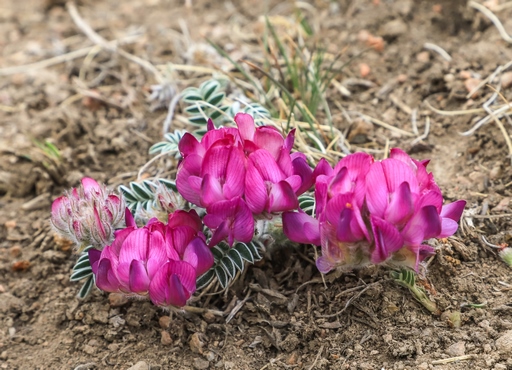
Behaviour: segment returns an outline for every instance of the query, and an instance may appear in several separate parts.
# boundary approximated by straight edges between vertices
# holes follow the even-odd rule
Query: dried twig
[[[373,286],[381,283],[381,280],[370,284],[367,284],[363,290],[353,296],[348,300],[343,308],[339,311],[333,314],[325,315],[318,315],[319,318],[330,318],[335,317],[341,314],[348,309],[348,308],[352,302],[353,301],[358,298],[366,291],[371,287]]]
[[[321,345],[321,346],[313,363],[309,368],[308,370],[312,370],[315,366],[322,353],[324,349],[324,345]]]

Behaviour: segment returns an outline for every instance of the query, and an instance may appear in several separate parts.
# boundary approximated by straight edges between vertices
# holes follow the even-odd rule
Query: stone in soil
[[[140,361],[131,367],[127,369],[129,370],[149,370],[149,366],[146,362],[142,361]]]
[[[204,370],[209,368],[209,363],[208,361],[201,358],[195,358],[193,364],[194,368],[198,370]]]

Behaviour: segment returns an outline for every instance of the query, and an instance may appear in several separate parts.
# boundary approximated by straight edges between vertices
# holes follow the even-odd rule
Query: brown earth
[[[142,34],[121,48],[158,66],[169,63],[230,68],[230,64],[207,49],[204,35],[221,45],[236,59],[245,58],[261,65],[262,58],[260,42],[266,13],[279,24],[294,24],[298,6],[315,30],[316,44],[348,60],[366,48],[359,31],[365,30],[386,40],[382,52],[370,50],[354,59],[326,92],[336,125],[343,130],[352,129],[353,150],[369,150],[381,159],[386,147],[400,146],[418,158],[432,158],[430,166],[448,201],[465,198],[468,202],[463,232],[447,241],[438,241],[438,255],[430,262],[425,278],[420,281],[444,314],[436,317],[423,308],[408,291],[390,280],[385,268],[369,268],[351,273],[327,275],[325,286],[311,260],[313,253],[310,249],[277,249],[269,260],[254,267],[226,294],[203,299],[193,304],[227,312],[245,298],[245,303],[231,321],[210,315],[171,314],[144,302],[121,302],[96,290],[82,302],[75,297],[80,286],[68,280],[76,256],[63,241],[55,241],[48,224],[50,201],[85,175],[115,186],[136,179],[138,169],[149,160],[148,148],[160,139],[166,109],[152,109],[148,98],[155,76],[116,52],[97,50],[39,70],[28,64],[94,45],[75,24],[61,1],[17,0],[0,3],[0,369],[127,369],[141,361],[136,369],[512,369],[512,272],[480,238],[483,234],[493,244],[510,243],[512,222],[510,215],[511,180],[510,153],[502,131],[492,120],[469,136],[459,135],[487,114],[480,110],[450,116],[433,113],[425,101],[442,110],[479,110],[494,90],[484,87],[468,100],[466,87],[485,78],[512,59],[512,49],[487,18],[461,1],[364,0],[299,2],[191,0],[191,7],[175,0],[82,1],[76,6],[86,22],[107,40],[120,39],[136,31]],[[412,110],[416,110],[419,136],[430,119],[428,137],[413,144],[413,138],[374,124],[350,123],[342,110],[360,112],[412,133]],[[177,87],[196,86],[210,76],[181,70],[170,76]],[[45,156],[35,143],[49,140],[63,153],[59,162]],[[501,74],[503,98],[512,99],[511,74]],[[512,8],[494,11],[512,33]],[[423,48],[426,41],[443,48],[453,59],[448,61],[434,51]],[[461,326],[454,328],[448,312],[461,312]],[[511,132],[510,119],[501,119],[505,131]],[[13,72],[9,67],[29,65]],[[505,104],[500,96],[494,104]]]

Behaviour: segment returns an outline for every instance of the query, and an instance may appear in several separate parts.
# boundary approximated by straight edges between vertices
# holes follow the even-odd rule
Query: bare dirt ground
[[[48,224],[50,201],[85,175],[115,186],[135,179],[139,168],[150,159],[147,148],[160,140],[166,109],[152,110],[148,99],[155,76],[116,52],[88,48],[81,56],[39,70],[30,65],[13,72],[10,67],[27,65],[94,45],[75,24],[61,1],[18,0],[0,2],[0,369],[127,369],[141,361],[136,369],[512,369],[512,272],[480,238],[482,234],[493,244],[508,243],[512,237],[510,153],[503,132],[492,120],[469,136],[459,135],[488,114],[480,110],[493,91],[485,86],[468,99],[468,89],[512,59],[512,48],[485,15],[459,1],[367,0],[292,2],[191,0],[191,8],[176,0],[83,1],[76,5],[84,20],[106,40],[125,39],[123,49],[155,65],[176,64],[230,69],[230,64],[206,48],[205,35],[229,52],[235,60],[245,58],[261,64],[261,37],[265,25],[262,15],[267,14],[278,24],[295,23],[298,7],[314,28],[316,44],[348,61],[366,48],[359,31],[365,30],[386,40],[383,51],[370,50],[352,60],[326,92],[337,127],[363,130],[353,137],[352,150],[369,150],[382,159],[386,147],[400,146],[417,158],[431,158],[431,168],[447,200],[467,199],[466,231],[447,241],[441,241],[422,284],[445,315],[434,316],[417,303],[408,291],[392,281],[384,268],[370,268],[347,274],[327,275],[327,290],[311,260],[312,250],[277,250],[270,261],[260,263],[224,295],[201,300],[197,305],[228,312],[245,297],[245,303],[231,321],[209,315],[171,315],[145,302],[122,302],[95,290],[83,302],[75,298],[80,285],[68,280],[76,257],[67,245],[55,242]],[[415,113],[419,137],[430,122],[429,136],[419,141],[374,123],[351,122],[343,112],[359,112],[412,133]],[[172,76],[179,89],[197,85],[210,76],[180,70]],[[52,142],[63,154],[57,163],[41,153],[35,142]],[[512,8],[495,11],[505,29],[512,33]],[[512,101],[512,83],[502,74],[502,96]],[[425,101],[438,110],[469,110],[465,114],[445,116],[432,111]],[[451,56],[451,60],[423,47],[426,42],[439,46]],[[461,312],[461,326],[454,328],[448,312]],[[507,135],[512,131],[510,120],[500,120]],[[127,41],[127,36],[138,32],[139,36]],[[506,104],[499,96],[494,104]]]

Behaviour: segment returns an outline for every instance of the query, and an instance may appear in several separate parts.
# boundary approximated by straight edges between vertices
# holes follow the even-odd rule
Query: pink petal
[[[187,246],[197,235],[197,231],[188,226],[179,226],[167,229],[166,239],[169,244],[173,248],[178,252],[179,256],[183,256],[183,252],[184,253]]]
[[[460,200],[443,206],[441,211],[440,216],[444,218],[448,218],[453,220],[457,222],[459,221],[465,208],[466,202],[465,200]]]
[[[201,178],[198,177],[203,159],[195,155],[190,155],[182,161],[178,168],[176,176],[176,185],[179,192],[186,200],[194,204],[199,205],[200,203],[200,190]],[[193,179],[197,179],[194,186]]]
[[[125,221],[126,227],[136,227],[136,224],[133,216],[131,212],[127,206],[125,209]]]
[[[151,280],[149,287],[149,296],[154,305],[163,306],[167,305],[167,298],[169,286],[168,283],[168,262],[159,269]]]
[[[353,193],[347,193],[345,194],[336,194],[329,200],[325,209],[325,215],[326,219],[333,225],[337,225],[339,221],[341,213],[344,209],[348,207],[352,208],[353,206],[352,202],[353,198]]]
[[[195,154],[201,157],[204,157],[205,149],[200,143],[193,135],[189,133],[185,133],[179,142],[178,147],[181,154],[184,158],[192,154]]]
[[[118,292],[120,284],[112,269],[111,263],[109,259],[101,259],[97,270],[96,277],[96,284],[98,288],[107,292]]]
[[[328,181],[330,181],[330,178],[324,175],[320,175],[316,180],[315,189],[315,215],[319,221],[323,221],[325,218],[325,208],[327,203],[328,193]]]
[[[213,121],[210,117],[207,122],[207,131],[210,131],[215,130],[215,126]]]
[[[255,214],[259,214],[263,212],[267,203],[268,198],[267,189],[263,177],[254,165],[250,159],[247,164],[248,165],[246,174],[245,183],[245,196],[246,202],[251,211]]]
[[[266,210],[270,213],[274,213],[294,210],[298,209],[298,200],[296,195],[289,183],[285,181],[280,181],[279,183],[272,185],[269,195],[268,209]]]
[[[284,140],[280,132],[276,128],[269,126],[262,126],[257,128],[254,137],[254,142],[257,146],[266,151],[270,154],[275,161],[278,159],[279,153],[284,144]]]
[[[286,177],[285,173],[281,170],[273,157],[269,151],[260,149],[250,155],[248,160],[258,171],[261,175],[264,180],[274,183],[278,183],[280,181],[285,179]]]
[[[142,261],[133,260],[130,265],[129,276],[129,287],[130,291],[136,293],[141,294],[147,292],[150,282],[146,269]]]
[[[237,147],[238,148],[232,148],[227,165],[226,170],[225,177],[225,181],[223,189],[224,197],[227,199],[231,199],[238,196],[242,196],[244,194],[245,186],[245,180],[246,170],[245,157],[242,149]]]
[[[178,276],[181,283],[186,290],[191,294],[196,291],[196,272],[194,268],[189,263],[182,261],[169,261],[169,275],[173,274]]]
[[[441,231],[441,221],[436,209],[434,206],[425,206],[415,213],[415,214],[403,229],[402,234],[405,244],[410,245],[420,245],[425,240],[439,235]]]
[[[331,196],[338,194],[349,193],[353,192],[353,187],[354,183],[350,177],[349,171],[347,167],[343,167],[333,176],[329,185],[329,192]]]
[[[314,182],[313,175],[313,171],[307,162],[304,158],[299,157],[292,160],[293,173],[296,175],[299,175],[301,179],[301,183],[300,187],[296,191],[296,195],[301,195],[312,187]]]
[[[118,257],[120,253],[123,244],[126,239],[133,231],[137,230],[135,227],[131,226],[126,228],[125,228],[114,232],[115,238],[111,246],[113,254],[114,254]]]
[[[97,181],[93,179],[88,177],[84,177],[83,179],[82,177],[81,183],[83,187],[85,196],[87,199],[89,195],[93,193],[99,193],[101,190],[101,188]]]
[[[444,238],[454,235],[458,228],[458,222],[448,218],[442,218],[441,223],[441,231],[439,235],[436,236],[439,238]]]
[[[207,271],[212,267],[214,262],[214,258],[212,253],[205,243],[201,238],[195,238],[187,247],[184,253],[183,257],[183,261],[187,262],[191,265],[196,269],[196,276],[200,276]]]
[[[95,223],[95,228],[99,235],[101,240],[106,240],[107,236],[104,226],[100,217],[96,206],[93,206],[93,212]],[[104,245],[101,246],[104,247]]]
[[[395,192],[399,185],[405,182],[409,183],[410,189],[412,193],[418,193],[419,189],[418,182],[415,171],[412,170],[410,166],[403,162],[399,160],[391,158],[387,158],[381,162],[384,173],[386,178],[386,182],[387,188],[389,192]]]
[[[319,256],[316,261],[316,265],[318,269],[321,273],[326,274],[335,268],[336,266],[331,260],[324,256]]]
[[[99,261],[100,259],[101,253],[102,252],[98,250],[93,248],[88,250],[88,254],[89,262],[91,266],[91,268],[94,274],[97,274]]]
[[[244,201],[239,197],[232,200],[219,202],[215,203],[207,209],[208,214],[204,217],[204,221],[207,226],[215,231],[209,244],[211,247],[228,237],[228,243],[231,247],[235,239],[244,242],[248,242],[252,239],[254,232],[254,222],[252,212]]]
[[[202,223],[200,218],[195,210],[186,211],[182,210],[178,210],[173,213],[169,215],[167,228],[173,228],[177,226],[185,226],[183,225],[189,226],[198,232],[202,230]]]
[[[238,199],[236,210],[234,216],[234,220],[232,224],[232,230],[234,239],[246,243],[251,241],[254,235],[254,220],[253,215],[251,211],[245,202],[241,199]],[[230,246],[233,244],[230,242]]]
[[[119,263],[131,263],[132,260],[146,260],[148,251],[149,239],[149,231],[146,227],[141,229],[137,229],[130,233],[124,241],[120,250],[119,257]]]
[[[374,160],[372,156],[366,153],[360,152],[346,156],[342,159],[338,163],[334,168],[334,173],[338,173],[345,166],[349,171],[349,175],[352,181],[354,181],[357,179],[364,178],[369,170]]]
[[[170,261],[160,269],[152,280],[149,286],[149,295],[151,300],[155,305],[162,306],[167,306],[171,305],[180,307],[185,305],[187,301],[195,290],[196,283],[195,269],[188,263],[181,261]]]
[[[398,230],[390,223],[384,220],[374,216],[370,216],[372,230],[374,237],[375,248],[371,256],[372,263],[377,264],[387,260],[391,254],[397,251],[403,247],[403,239]]]
[[[393,194],[390,202],[386,210],[384,217],[389,223],[396,225],[404,225],[412,215],[414,211],[414,202],[411,193],[409,185],[406,181],[398,187],[397,191]]]
[[[221,183],[220,184],[219,179],[210,174],[206,174],[203,179],[201,190],[201,204],[204,208],[219,201],[225,200]]]
[[[167,300],[166,304],[177,307],[181,307],[185,306],[187,302],[191,295],[184,287],[180,280],[179,276],[172,274],[169,279],[169,284]]]
[[[421,196],[416,202],[416,206],[414,206],[418,209],[421,208],[425,206],[431,205],[435,207],[438,213],[440,213],[442,209],[443,198],[440,189],[435,189],[437,190],[432,190],[428,191]]]
[[[281,148],[276,162],[278,166],[279,167],[286,177],[288,177],[294,174],[293,171],[294,169],[292,163],[292,158],[290,154],[285,148]]]
[[[284,142],[283,149],[287,151],[289,153],[293,148],[295,136],[295,132],[296,130],[294,127],[288,134]]]
[[[320,239],[319,221],[302,211],[298,212],[284,212],[282,216],[284,234],[293,242],[305,244],[313,244],[318,246],[321,244]]]
[[[158,269],[168,260],[168,254],[172,255],[172,257],[178,258],[177,253],[172,254],[172,250],[170,253],[169,253],[166,247],[166,243],[164,237],[160,232],[154,232],[150,233],[149,238],[149,244],[147,256],[147,268],[149,279],[153,277]]]
[[[226,175],[226,169],[233,147],[229,146],[220,145],[211,147],[206,153],[203,161],[201,171],[201,175],[209,174],[217,179],[224,178]]]
[[[354,209],[350,208],[344,208],[341,213],[337,224],[336,235],[337,240],[341,242],[348,243],[353,243],[359,241],[363,238],[363,234],[355,217],[355,213]]]
[[[327,161],[326,159],[322,158],[318,163],[313,172],[313,180],[316,180],[317,177],[321,175],[331,176],[333,174],[333,170],[330,165]]]
[[[248,114],[244,113],[239,113],[235,115],[234,120],[237,124],[240,135],[243,140],[248,140],[253,141],[254,135],[256,130],[254,120],[252,116]]]
[[[293,175],[283,180],[286,181],[288,183],[294,192],[295,193],[297,193],[299,189],[302,184],[302,180],[300,176],[298,175]]]
[[[230,238],[230,235],[229,224],[227,220],[222,220],[218,225],[218,227],[211,229],[214,229],[213,235],[208,244],[209,247],[211,248],[215,246],[224,240],[230,239],[231,240],[231,244],[230,245],[228,240],[228,243],[230,247],[231,247],[233,243],[233,239],[232,235]],[[205,221],[205,224],[207,224],[207,221]],[[204,217],[206,218],[208,215]]]

